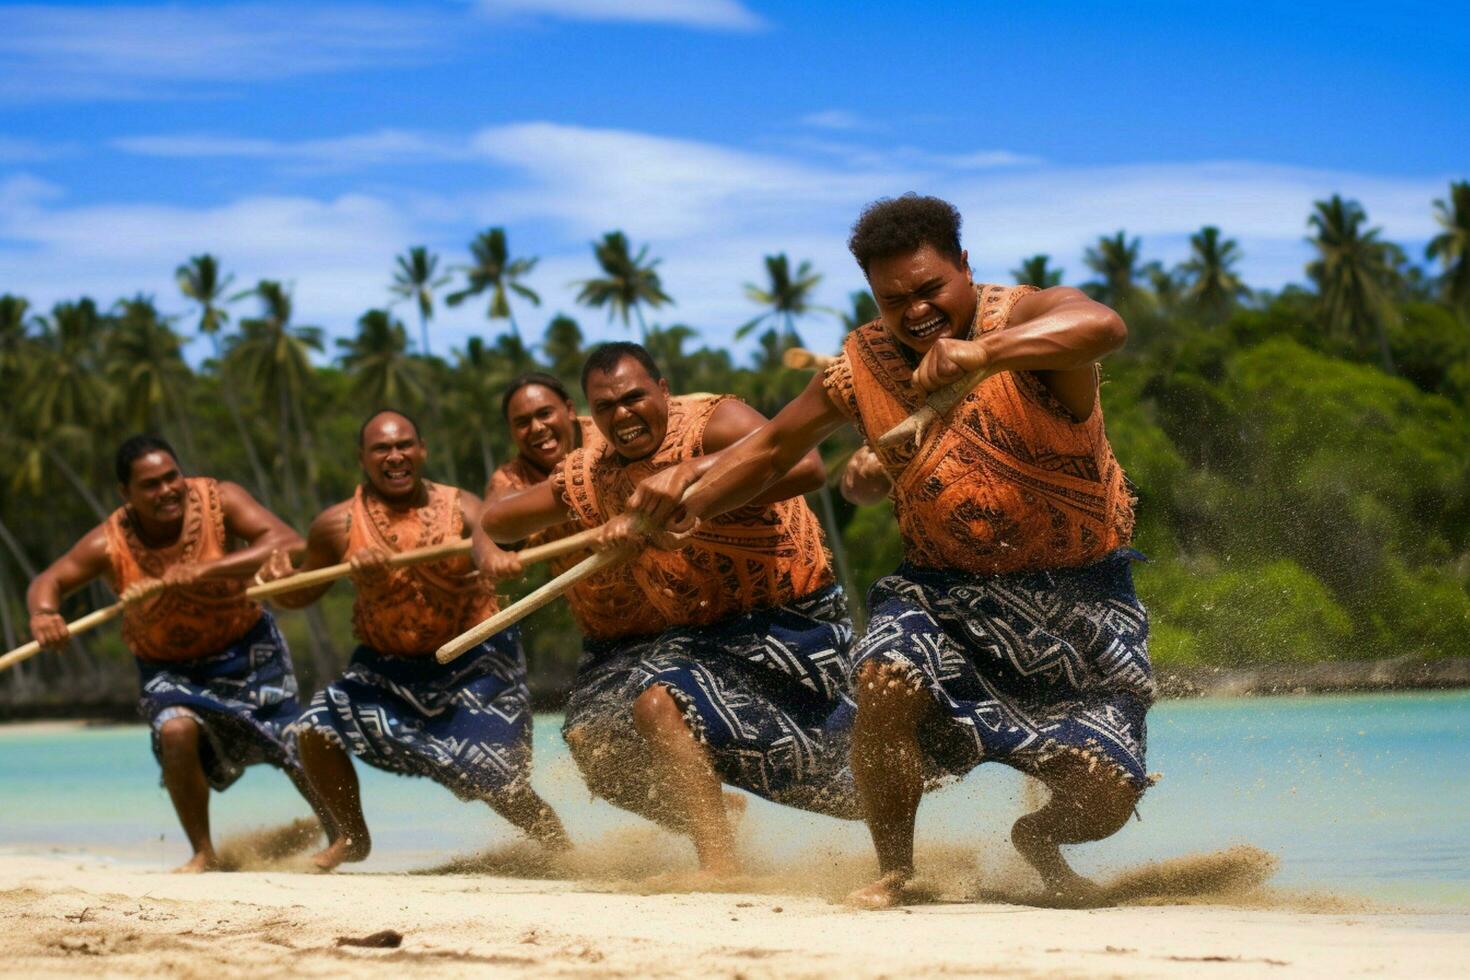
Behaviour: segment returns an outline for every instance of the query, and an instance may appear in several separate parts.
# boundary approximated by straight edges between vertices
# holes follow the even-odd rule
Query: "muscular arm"
[[[913,376],[916,384],[930,392],[982,366],[994,374],[1003,371],[1033,371],[1077,420],[1085,420],[1093,410],[1096,387],[1095,362],[1123,345],[1127,334],[1126,324],[1116,312],[1073,288],[1058,286],[1027,295],[1017,301],[1006,327],[972,341],[940,340],[926,355]]]
[[[749,438],[770,422],[760,412],[740,401],[731,399],[718,407],[706,426],[703,441],[703,454],[686,461],[690,474],[698,479],[712,471],[726,456],[745,455]],[[754,495],[747,503],[767,504],[812,492],[820,488],[826,478],[825,467],[819,453],[812,447],[773,482]]]
[[[485,501],[481,516],[481,526],[492,541],[502,544],[513,544],[542,529],[567,521],[571,516],[570,510],[553,490],[552,481],[549,479],[524,490],[505,494]]]
[[[227,535],[245,540],[246,546],[231,552],[221,558],[201,565],[201,580],[244,578],[253,575],[274,551],[299,552],[306,544],[296,531],[254,499],[243,487],[231,482],[220,482],[219,489]]]
[[[732,451],[719,453],[705,468],[684,508],[694,518],[709,518],[770,495],[795,468],[809,458],[820,441],[845,423],[846,419],[828,397],[820,374],[815,376],[805,389],[773,418],[745,436]],[[819,458],[815,464],[821,473]]]
[[[305,545],[305,554],[301,564],[295,571],[299,573],[327,567],[341,563],[346,553],[352,501],[344,501],[325,510],[315,518],[309,530]],[[271,602],[284,608],[293,609],[302,608],[316,601],[331,588],[334,582],[328,582],[320,585],[272,596]]]
[[[62,598],[109,571],[109,563],[104,525],[99,524],[34,579],[27,590],[27,606],[32,617],[44,613],[58,613]]]

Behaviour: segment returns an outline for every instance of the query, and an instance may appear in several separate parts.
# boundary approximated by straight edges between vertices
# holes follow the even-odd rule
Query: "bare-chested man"
[[[852,705],[845,700],[849,626],[844,598],[833,579],[819,524],[798,494],[814,489],[825,476],[820,459],[812,453],[747,507],[696,527],[675,551],[646,548],[625,563],[582,580],[567,595],[586,642],[566,714],[564,736],[590,788],[600,797],[692,837],[704,876],[721,878],[739,870],[722,782],[791,805],[848,818],[858,816],[843,748]],[[729,397],[673,397],[650,355],[638,344],[614,343],[595,350],[584,367],[583,386],[601,441],[570,453],[543,484],[486,502],[485,530],[506,543],[569,520],[580,529],[605,526],[604,544],[617,547],[640,537],[623,513],[627,496],[644,476],[690,460],[696,466],[765,422],[758,412]]]
[[[360,642],[345,673],[315,696],[293,727],[306,773],[344,832],[314,859],[324,869],[365,858],[371,846],[350,753],[380,769],[434,779],[464,800],[481,800],[544,846],[563,850],[568,841],[556,813],[530,788],[531,718],[523,655],[514,632],[498,635],[447,666],[435,662],[436,648],[495,612],[498,603],[490,577],[477,574],[468,556],[394,568],[387,563],[392,554],[468,537],[481,516],[481,500],[470,492],[433,483],[421,475],[429,451],[414,422],[401,412],[382,410],[366,420],[359,434],[359,460],[365,479],[352,498],[326,509],[311,525],[302,572],[350,560],[355,587],[354,629]],[[277,600],[289,607],[305,606],[325,593],[329,584],[286,594]],[[519,564],[486,554],[477,556],[480,567],[514,569]],[[283,577],[293,572],[273,559],[262,576]]]
[[[961,776],[982,761],[1002,761],[1042,780],[1052,792],[1046,805],[1015,822],[1011,840],[1043,878],[1049,901],[1087,903],[1096,889],[1069,869],[1059,847],[1109,837],[1124,824],[1150,780],[1145,771],[1145,717],[1155,692],[1146,648],[1147,618],[1130,581],[1132,501],[1105,434],[1098,399],[1098,359],[1122,345],[1127,329],[1116,313],[1072,288],[1009,287],[974,284],[959,238],[960,216],[939,199],[909,195],[872,204],[855,225],[849,244],[878,303],[880,318],[849,333],[841,355],[768,424],[702,476],[692,465],[664,471],[634,494],[629,506],[658,523],[724,513],[778,481],[830,432],[852,423],[876,453],[885,475],[862,463],[850,473],[849,497],[871,501],[888,482],[906,554],[903,565],[871,587],[870,622],[854,656],[858,714],[853,736],[854,774],[880,862],[880,880],[851,896],[859,904],[882,906],[900,901],[913,872],[914,822],[927,775]],[[922,405],[928,393],[983,367],[990,375],[946,418],[929,427],[917,444],[879,447],[879,437]],[[694,495],[681,507],[681,495],[697,480]]]
[[[124,600],[123,637],[138,661],[142,687],[139,711],[151,724],[153,753],[194,856],[179,871],[206,871],[219,865],[210,834],[209,792],[228,788],[249,765],[266,762],[284,770],[311,802],[311,794],[284,731],[299,713],[297,686],[287,648],[269,613],[243,595],[250,578],[273,552],[301,548],[302,538],[237,484],[183,475],[173,449],[161,438],[135,435],[117,449],[116,470],[123,505],[32,582],[27,595],[32,635],[46,647],[62,646],[70,636],[59,611],[62,597],[101,576]]]

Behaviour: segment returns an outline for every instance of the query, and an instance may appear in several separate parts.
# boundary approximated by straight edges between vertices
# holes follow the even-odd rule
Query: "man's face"
[[[871,260],[868,269],[868,281],[885,326],[899,341],[920,354],[926,353],[939,339],[966,335],[972,324],[976,309],[976,298],[965,252],[959,265],[929,244],[925,244],[909,254]]]
[[[418,491],[421,469],[427,457],[427,449],[412,423],[397,413],[385,413],[372,420],[364,430],[359,455],[360,464],[369,483],[383,499],[396,500],[410,497]]]
[[[661,446],[667,431],[669,394],[666,380],[655,381],[634,357],[624,357],[608,372],[593,371],[587,378],[586,393],[595,424],[614,449],[626,459],[635,460],[650,456]]]
[[[133,460],[128,483],[120,487],[124,500],[141,521],[153,524],[168,524],[182,519],[187,487],[177,462],[168,452],[153,451]]]
[[[507,406],[507,418],[513,440],[519,453],[541,471],[548,472],[572,449],[575,423],[575,409],[572,403],[544,385],[528,384],[518,389],[512,396]]]

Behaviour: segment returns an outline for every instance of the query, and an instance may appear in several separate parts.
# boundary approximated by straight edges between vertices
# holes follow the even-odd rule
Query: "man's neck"
[[[420,478],[415,484],[412,490],[401,496],[390,497],[382,493],[370,482],[365,485],[365,491],[378,499],[392,509],[402,510],[413,509],[424,506],[427,502],[428,495],[426,482]]]
[[[144,545],[150,548],[165,548],[177,543],[182,533],[184,521],[182,516],[176,520],[164,522],[153,522],[144,520],[130,507],[128,515],[137,536]]]

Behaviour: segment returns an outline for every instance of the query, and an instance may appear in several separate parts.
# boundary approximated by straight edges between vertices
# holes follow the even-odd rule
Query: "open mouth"
[[[408,479],[412,476],[412,470],[405,468],[397,469],[384,469],[382,472],[386,480],[393,482],[399,482]]]
[[[531,448],[540,453],[548,455],[552,454],[559,447],[559,438],[554,434],[550,434],[543,439],[530,443]]]
[[[640,422],[635,422],[614,429],[614,437],[619,445],[628,445],[636,441],[649,433],[648,427]]]
[[[915,339],[922,340],[937,333],[947,323],[947,318],[942,314],[937,314],[926,321],[906,328],[909,335]]]

